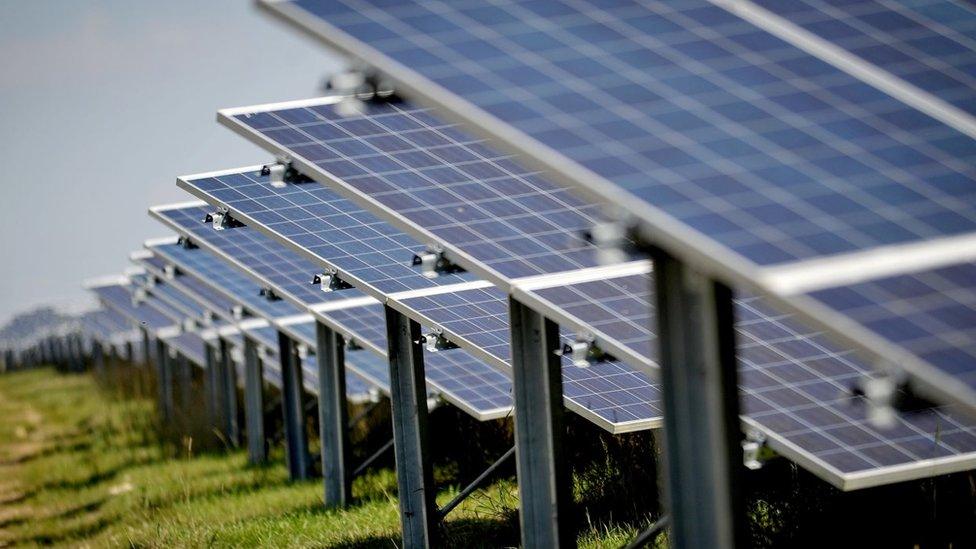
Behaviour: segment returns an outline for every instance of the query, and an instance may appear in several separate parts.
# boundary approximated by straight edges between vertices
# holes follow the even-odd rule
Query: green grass
[[[323,510],[320,481],[289,483],[280,458],[265,467],[248,467],[243,451],[190,456],[156,440],[152,402],[144,399],[124,399],[100,389],[90,376],[62,375],[46,369],[0,375],[0,514],[0,546],[64,544],[96,547],[125,545],[139,547],[202,546],[294,546],[399,547],[395,473],[387,468],[358,477],[354,484],[355,505],[340,511]],[[499,480],[474,495],[450,515],[445,527],[446,542],[453,546],[509,546],[517,544],[517,487],[511,478]],[[582,547],[618,547],[636,534],[636,526],[595,524],[583,528],[579,540]],[[455,493],[458,487],[449,487],[437,495],[441,505]]]

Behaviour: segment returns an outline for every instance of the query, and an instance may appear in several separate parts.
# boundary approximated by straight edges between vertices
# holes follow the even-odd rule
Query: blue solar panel
[[[426,78],[470,107],[462,115],[479,110],[525,134],[568,164],[579,165],[639,199],[620,205],[648,218],[668,214],[757,264],[769,265],[897,243],[918,241],[976,230],[976,187],[970,167],[976,157],[976,141],[708,2],[617,4],[500,1],[487,6],[464,3],[426,7],[423,2],[335,1],[299,0],[278,5],[303,10],[325,40],[345,32],[366,51],[377,52],[402,80]],[[338,134],[371,132],[369,121],[355,116],[339,123],[317,121],[302,130],[264,115],[236,119],[286,147],[306,146],[293,152],[346,179],[362,176],[363,165],[334,158],[326,144]],[[638,206],[640,200],[660,209],[653,213]]]
[[[574,367],[569,357],[564,357],[563,389],[566,406],[614,433],[650,428],[660,424],[662,411],[661,395],[657,386],[649,382],[646,377],[615,360],[596,363],[587,368]],[[442,329],[451,340],[464,347],[483,354],[499,368],[511,369],[510,331],[507,299],[505,293],[493,287],[399,300],[400,304],[417,312],[432,324]],[[568,340],[570,333],[563,336]]]
[[[167,275],[167,267],[176,267],[164,258],[152,254],[147,257],[140,259],[140,263],[158,278],[177,287],[204,304],[210,310],[227,318],[238,302],[229,298],[209,283],[191,274],[177,270],[175,277],[171,278]]]
[[[294,183],[281,187],[270,185],[269,176],[262,176],[259,170],[241,170],[214,176],[181,178],[181,184],[203,198],[226,207],[248,225],[278,236],[316,264],[335,268],[346,281],[376,296],[406,290],[434,287],[464,281],[469,277],[451,274],[432,279],[423,275],[419,269],[410,265],[413,255],[422,251],[425,246],[330,190],[314,182]],[[306,274],[307,279],[323,267],[312,267]]]
[[[192,319],[200,323],[206,323],[208,307],[203,303],[188,294],[173,286],[163,281],[155,280],[151,282],[147,279],[144,283],[143,288],[151,295],[171,306],[178,311],[184,316]],[[155,276],[149,275],[154,280]]]
[[[511,389],[511,380],[503,373],[461,349],[433,352],[426,352],[424,357],[426,378],[429,387],[434,393],[442,395],[445,399],[477,418],[484,420],[507,416],[510,412],[512,404]],[[376,354],[386,356],[388,347],[385,326],[385,314],[382,304],[374,304],[330,311],[325,315],[319,315],[321,320],[332,327],[349,341],[353,341],[361,346],[370,348]]]
[[[373,385],[370,382],[351,370],[346,370],[346,395],[349,400],[355,402],[362,402],[370,400],[372,396]],[[304,387],[311,395],[318,396],[319,389],[318,366],[316,358],[313,354],[310,354],[302,360],[303,384]]]
[[[274,290],[302,307],[330,301],[341,300],[362,295],[357,289],[350,289],[334,292],[323,292],[312,284],[312,277],[323,269],[300,255],[250,227],[239,227],[217,231],[202,221],[209,209],[202,207],[160,208],[153,211],[157,216],[172,227],[191,238],[198,245],[209,248]]]
[[[737,298],[736,307],[740,385],[744,421],[769,434],[774,448],[825,476],[829,480],[842,487],[860,487],[905,479],[889,473],[888,466],[915,467],[912,477],[931,475],[933,464],[923,460],[945,458],[947,462],[958,461],[955,471],[972,466],[968,460],[959,461],[961,455],[976,451],[976,423],[943,407],[898,413],[894,429],[878,429],[868,419],[866,402],[854,392],[855,385],[872,375],[872,369],[855,357],[853,352],[829,343],[823,334],[807,329],[789,315],[776,313],[761,297]],[[619,340],[640,354],[652,349],[647,342],[654,340],[652,282],[647,274],[532,290],[594,330],[598,338]]]
[[[602,219],[598,205],[585,202],[513,162],[511,157],[492,151],[480,141],[435,118],[430,112],[404,104],[371,106],[367,115],[344,118],[335,112],[334,100],[326,98],[319,103],[263,112],[259,109],[224,120],[233,126],[248,129],[248,136],[271,148],[308,161],[317,171],[309,174],[338,189],[374,199],[365,206],[383,208],[390,220],[407,219],[403,226],[421,238],[438,240],[471,257],[484,276],[504,279],[579,269],[597,264],[596,248],[583,238],[583,232]]]
[[[211,281],[230,297],[243,304],[247,309],[267,318],[274,318],[298,314],[302,311],[285,300],[270,301],[260,295],[261,286],[245,275],[212,253],[203,249],[188,249],[176,244],[162,244],[149,247],[153,252],[177,265],[181,269],[203,279]]]
[[[892,276],[872,281],[812,292],[810,296],[830,308],[843,314],[894,345],[934,365],[957,382],[976,390],[976,263],[963,263],[912,274]]]
[[[976,114],[976,11],[973,6],[960,2],[941,0],[924,0],[912,2],[888,2],[873,0],[853,2],[830,2],[822,0],[804,0],[797,2],[772,2],[768,0],[756,0],[759,5],[916,87],[972,115]]]
[[[206,363],[206,343],[198,334],[191,332],[183,332],[175,336],[164,338],[165,342],[187,359],[199,367],[205,367]]]
[[[148,303],[133,304],[131,290],[128,285],[115,284],[92,288],[92,290],[103,304],[119,313],[135,324],[153,331],[173,325],[180,320],[178,316],[169,316]]]
[[[82,327],[85,332],[86,336],[103,343],[110,343],[125,332],[131,330],[132,326],[125,318],[111,310],[107,309],[98,309],[85,314],[82,319]]]

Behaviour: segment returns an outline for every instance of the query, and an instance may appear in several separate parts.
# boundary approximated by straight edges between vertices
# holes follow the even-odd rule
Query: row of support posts
[[[733,547],[740,544],[744,514],[739,489],[741,455],[731,289],[659,252],[655,257],[655,283],[662,383],[666,411],[664,436],[667,504],[673,547]],[[520,496],[521,542],[526,547],[574,547],[576,522],[572,516],[572,485],[562,448],[564,415],[559,331],[556,323],[514,299],[510,299],[515,415],[515,454]],[[394,443],[404,546],[425,547],[436,544],[438,516],[428,450],[427,399],[420,325],[388,306],[386,312]],[[319,404],[325,501],[331,507],[347,505],[351,497],[343,338],[320,322],[317,327],[319,378]],[[282,374],[282,403],[288,468],[292,479],[306,479],[312,471],[305,425],[301,363],[294,341],[279,331],[278,343]],[[249,457],[255,464],[267,458],[263,418],[263,375],[257,344],[245,338],[245,398]],[[214,365],[227,398],[230,376],[223,370],[234,370],[228,357],[219,361],[208,353],[208,366]],[[230,355],[225,346],[222,358]]]

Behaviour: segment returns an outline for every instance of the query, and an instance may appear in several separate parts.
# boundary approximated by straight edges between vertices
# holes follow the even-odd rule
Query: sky
[[[122,0],[5,0],[0,3],[0,227],[0,326],[15,314],[46,304],[75,312],[96,305],[81,287],[85,279],[122,272],[129,265],[127,256],[149,238],[167,235],[167,230],[147,216],[148,206],[192,199],[175,186],[176,176],[272,161],[271,156],[215,123],[216,109],[317,96],[326,75],[342,67],[342,60],[317,44],[257,10],[250,0],[169,0],[165,2]]]

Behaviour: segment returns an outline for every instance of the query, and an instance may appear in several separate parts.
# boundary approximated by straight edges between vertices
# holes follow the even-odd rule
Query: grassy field
[[[89,376],[58,374],[48,369],[0,375],[0,546],[49,545],[162,547],[181,546],[284,546],[393,547],[399,545],[395,474],[383,468],[358,478],[353,486],[357,503],[344,511],[323,511],[319,481],[289,483],[280,458],[263,467],[249,467],[242,451],[194,456],[161,443],[156,438],[152,403],[145,399],[119,398],[100,388]],[[510,478],[495,482],[473,496],[449,516],[445,529],[448,543],[456,547],[517,545],[517,487]],[[593,526],[584,527],[579,539],[582,547],[618,547],[635,534],[637,526]],[[442,504],[456,492],[456,486],[441,492],[437,500]]]

